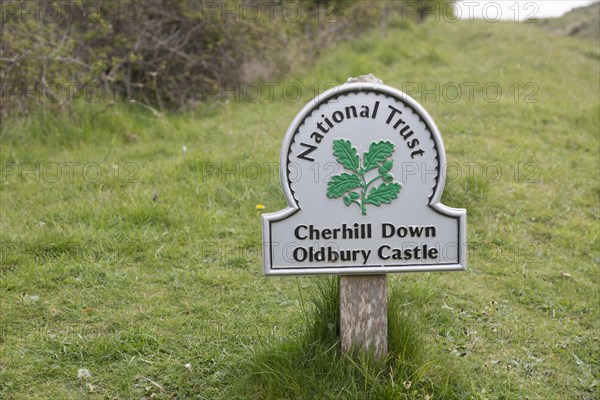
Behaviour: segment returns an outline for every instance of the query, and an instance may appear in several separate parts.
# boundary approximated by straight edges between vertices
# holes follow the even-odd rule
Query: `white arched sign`
[[[379,83],[347,83],[324,92],[307,104],[293,120],[285,136],[281,152],[281,182],[289,207],[278,212],[263,215],[263,241],[264,273],[269,275],[350,274],[384,274],[394,272],[443,271],[466,269],[466,210],[446,207],[440,203],[445,183],[446,158],[441,136],[433,120],[421,105],[401,91]]]

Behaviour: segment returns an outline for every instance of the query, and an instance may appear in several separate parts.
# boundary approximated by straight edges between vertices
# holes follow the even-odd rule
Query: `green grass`
[[[257,398],[286,398],[309,399],[334,398],[355,399],[407,399],[428,397],[433,398],[464,398],[468,396],[470,389],[463,376],[446,358],[427,343],[425,331],[414,316],[404,312],[405,305],[415,299],[396,289],[391,293],[388,314],[389,325],[388,330],[389,354],[384,359],[376,359],[373,354],[354,351],[347,355],[339,353],[339,299],[338,280],[320,278],[308,291],[308,307],[302,302],[306,320],[302,329],[289,336],[274,337],[258,346],[249,362],[249,373],[241,384]]]
[[[557,18],[542,19],[539,25],[556,34],[565,35],[581,38],[593,42],[597,48],[600,43],[600,5],[597,1],[588,6],[575,8],[561,17]]]
[[[599,179],[599,50],[587,42],[555,36],[530,24],[464,22],[453,24],[405,25],[386,32],[377,31],[322,56],[311,70],[297,72],[280,83],[297,82],[304,88],[302,101],[288,102],[278,91],[274,102],[265,97],[256,103],[230,103],[163,117],[139,106],[78,104],[70,118],[46,112],[15,123],[3,121],[0,238],[0,399],[151,398],[249,399],[286,398],[424,398],[426,394],[449,398],[500,399],[592,399],[598,396]],[[331,321],[331,316],[310,320],[312,278],[268,278],[262,277],[260,203],[270,212],[285,207],[277,173],[280,145],[289,122],[318,87],[370,72],[399,89],[408,88],[433,116],[443,136],[451,169],[443,199],[445,205],[468,208],[469,266],[465,273],[390,275],[391,302],[397,305],[390,324],[399,323],[397,349],[417,339],[428,352],[414,354],[415,364],[390,360],[381,375],[379,366],[342,357],[330,337],[311,346],[310,321]],[[472,102],[466,93],[455,103],[422,92],[439,84],[473,82],[499,84],[504,93],[497,102],[488,101],[477,88]],[[417,371],[421,383],[406,392],[402,382]],[[92,375],[82,380],[76,374],[83,367]],[[265,364],[286,365],[288,369],[268,370]],[[263,382],[255,376],[265,366]]]

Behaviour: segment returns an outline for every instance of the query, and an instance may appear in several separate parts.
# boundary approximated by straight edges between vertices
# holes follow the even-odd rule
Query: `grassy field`
[[[161,115],[132,104],[77,104],[71,117],[45,113],[12,123],[3,122],[0,153],[2,161],[0,236],[0,399],[166,399],[171,398],[234,399],[353,398],[594,399],[599,395],[599,168],[599,49],[589,42],[554,35],[532,24],[470,22],[411,25],[397,21],[389,31],[376,31],[327,53],[310,69],[279,80],[271,98],[266,90],[257,101],[231,101],[176,115]],[[266,278],[262,276],[260,204],[268,213],[285,207],[277,173],[280,146],[287,126],[306,101],[329,85],[369,72],[416,98],[433,116],[444,138],[449,167],[444,204],[468,209],[469,262],[467,272],[394,275],[388,278],[396,311],[392,316],[409,339],[419,338],[411,348],[428,349],[424,359],[399,380],[386,370],[355,375],[334,345],[280,371],[271,369],[303,357],[296,342],[310,330],[311,290],[325,278]],[[397,357],[393,368],[399,369],[409,358]]]
[[[600,3],[596,2],[586,7],[576,8],[559,18],[550,18],[539,21],[541,26],[550,31],[557,34],[571,36],[580,38],[594,42],[597,47],[600,43]]]

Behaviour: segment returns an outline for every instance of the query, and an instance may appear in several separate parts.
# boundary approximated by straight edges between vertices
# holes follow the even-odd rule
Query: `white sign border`
[[[330,89],[320,94],[305,105],[291,123],[285,135],[280,156],[280,176],[282,188],[288,205],[285,209],[272,213],[266,213],[262,215],[263,234],[263,271],[266,276],[285,275],[365,275],[407,272],[427,272],[460,271],[466,270],[467,249],[466,236],[466,210],[448,207],[440,203],[445,185],[445,173],[438,173],[437,182],[428,205],[437,212],[448,217],[458,218],[458,263],[454,264],[374,266],[362,267],[286,267],[272,268],[272,250],[271,223],[277,221],[285,219],[300,210],[287,179],[288,169],[288,156],[295,136],[304,120],[312,111],[331,98],[347,92],[368,91],[373,91],[385,94],[407,104],[420,116],[430,130],[438,152],[438,167],[440,171],[445,170],[446,164],[445,150],[441,136],[435,123],[427,111],[415,100],[403,92],[387,85],[372,83],[358,82],[360,83],[347,83]]]

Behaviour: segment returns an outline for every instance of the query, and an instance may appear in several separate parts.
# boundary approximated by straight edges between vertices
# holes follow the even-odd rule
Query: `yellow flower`
[[[258,204],[254,207],[256,207],[256,210],[262,210],[266,207],[262,204]]]

